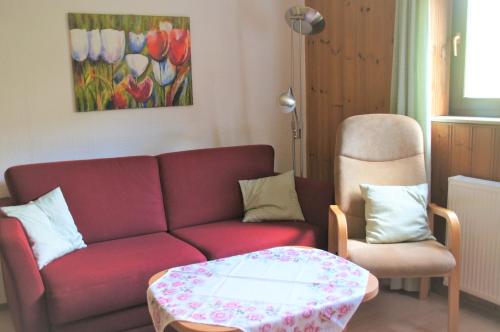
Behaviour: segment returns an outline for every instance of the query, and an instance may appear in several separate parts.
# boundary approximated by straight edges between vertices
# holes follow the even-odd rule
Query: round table
[[[240,332],[240,330],[235,328],[222,326],[205,324],[189,322],[190,321],[175,321],[170,324],[176,331],[185,332]],[[379,284],[378,280],[375,276],[370,273],[368,277],[368,281],[364,296],[362,302],[366,302],[376,297],[378,293],[379,289]],[[157,280],[163,276],[168,270],[158,272],[149,279],[149,285],[150,285]]]

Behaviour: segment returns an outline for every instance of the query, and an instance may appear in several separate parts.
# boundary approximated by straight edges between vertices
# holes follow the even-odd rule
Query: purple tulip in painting
[[[84,14],[69,14],[70,41],[74,83],[76,110],[80,112],[119,109],[163,107],[193,105],[192,87],[190,22],[188,17]]]

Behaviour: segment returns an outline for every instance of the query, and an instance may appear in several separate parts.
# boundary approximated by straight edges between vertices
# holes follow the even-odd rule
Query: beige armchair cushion
[[[368,270],[377,277],[411,277],[434,276],[442,275],[451,271],[456,265],[455,259],[448,249],[436,241],[432,240],[391,244],[368,244],[364,240],[354,239],[349,239],[347,245],[348,259]]]
[[[421,130],[418,124],[411,118],[404,116],[388,114],[368,114],[370,115],[354,116],[347,119],[342,123],[337,132],[335,166],[334,164],[335,197],[336,203],[346,215],[348,230],[350,238],[364,238],[366,225],[365,218],[364,203],[359,185],[363,183],[368,183],[376,185],[399,185],[403,186],[420,184],[426,182],[423,140]]]
[[[364,238],[366,225],[365,216],[365,202],[363,199],[359,185],[363,183],[369,183],[375,185],[399,185],[404,186],[420,184],[426,182],[424,156],[422,154],[416,156],[383,162],[375,162],[359,160],[343,156],[337,157],[337,165],[336,169],[342,169],[342,171],[336,178],[335,189],[336,187],[336,194],[335,198],[337,203],[346,216],[349,227],[349,237],[354,238]]]

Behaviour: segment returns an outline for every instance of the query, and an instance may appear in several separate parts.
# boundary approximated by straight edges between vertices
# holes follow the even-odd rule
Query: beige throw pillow
[[[279,175],[252,180],[240,180],[239,182],[243,197],[245,215],[243,219],[244,222],[255,222],[267,220],[298,220],[303,221],[305,220],[300,206],[295,188],[295,181],[293,171],[289,171]]]

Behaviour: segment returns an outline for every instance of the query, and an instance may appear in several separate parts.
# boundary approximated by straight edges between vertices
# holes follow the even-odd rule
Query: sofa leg
[[[420,300],[424,300],[428,298],[429,291],[430,287],[430,278],[428,277],[424,277],[426,278],[420,278],[420,283],[419,298]]]
[[[456,267],[449,276],[448,283],[448,332],[458,332],[459,320],[459,307],[460,285],[460,274],[459,269],[460,268]]]

